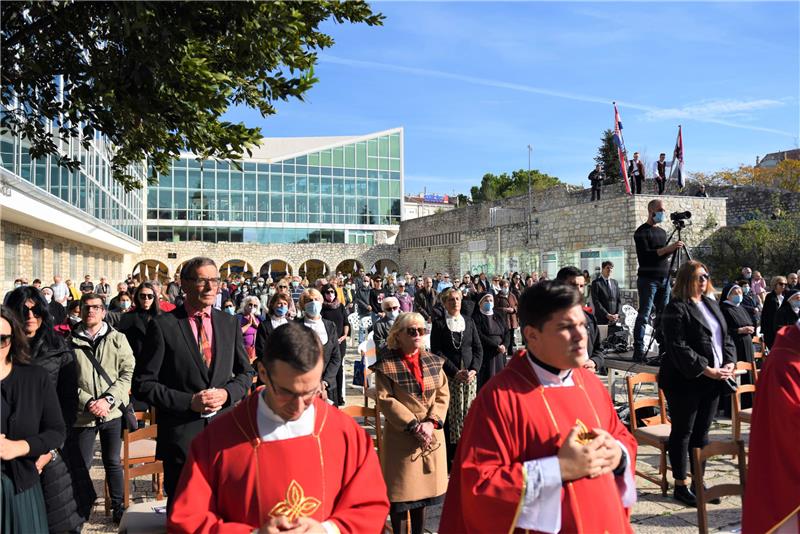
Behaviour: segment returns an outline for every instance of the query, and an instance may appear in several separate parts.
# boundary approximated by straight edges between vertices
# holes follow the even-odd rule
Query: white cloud
[[[646,112],[645,118],[649,120],[682,119],[692,119],[696,120],[707,119],[740,118],[751,116],[751,112],[784,106],[784,101],[769,99],[743,100],[723,99],[721,100],[708,100],[678,108],[668,108],[658,109]]]

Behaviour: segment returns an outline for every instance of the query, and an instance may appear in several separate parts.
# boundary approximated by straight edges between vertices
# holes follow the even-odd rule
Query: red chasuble
[[[167,527],[170,533],[249,533],[263,525],[273,516],[284,516],[292,520],[301,517],[310,517],[320,522],[332,521],[342,533],[379,533],[382,529],[389,509],[386,488],[372,441],[353,419],[319,399],[315,401],[315,427],[312,435],[276,441],[261,441],[258,437],[257,410],[261,388],[230,412],[222,416],[194,439],[178,485],[178,495]]]
[[[606,390],[594,374],[579,368],[573,370],[574,386],[545,388],[540,385],[527,356],[514,357],[510,364],[480,391],[469,412],[453,466],[440,526],[440,533],[524,532],[514,528],[524,502],[525,474],[524,461],[555,455],[572,427],[579,421],[589,428],[603,428],[624,445],[630,455],[629,469],[635,470],[636,441],[619,420]],[[629,511],[623,508],[615,477],[610,473],[594,479],[585,478],[563,484],[561,495],[561,532],[610,533],[632,532],[629,521]]]
[[[797,456],[800,449],[800,328],[796,325],[789,325],[780,330],[758,378],[750,435],[748,469],[743,507],[743,519],[742,532],[747,533],[759,533],[770,532],[780,526],[791,532],[800,532],[800,461]]]

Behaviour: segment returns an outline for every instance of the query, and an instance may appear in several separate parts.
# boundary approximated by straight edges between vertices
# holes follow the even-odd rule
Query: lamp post
[[[533,148],[529,143],[527,146],[528,150],[528,205],[527,228],[527,238],[526,242],[530,240],[531,232],[531,224],[532,202],[531,170],[531,160]]]

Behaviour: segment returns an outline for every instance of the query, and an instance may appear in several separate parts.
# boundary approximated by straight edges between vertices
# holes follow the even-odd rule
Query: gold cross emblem
[[[313,497],[305,497],[303,488],[294,480],[292,480],[286,492],[286,499],[276,504],[269,513],[270,516],[275,517],[284,516],[291,521],[295,521],[298,517],[311,517],[321,504],[319,500]]]

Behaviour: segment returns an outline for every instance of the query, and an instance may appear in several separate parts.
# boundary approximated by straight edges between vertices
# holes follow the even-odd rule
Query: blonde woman
[[[764,304],[761,319],[761,332],[767,347],[771,348],[775,338],[777,330],[777,324],[776,320],[777,312],[783,303],[786,294],[787,280],[785,276],[774,276],[771,280],[770,286],[772,290],[768,293],[764,299]]]
[[[442,502],[447,486],[447,459],[443,426],[447,414],[450,398],[447,376],[443,369],[444,359],[426,351],[424,340],[426,324],[421,314],[411,312],[402,314],[394,321],[387,338],[387,349],[382,359],[371,367],[376,377],[377,403],[385,418],[383,446],[381,459],[384,477],[387,482],[392,528],[395,534],[406,533],[406,513],[410,512],[410,533],[417,534],[423,533],[425,508]]]
[[[327,398],[337,406],[340,399],[337,382],[337,374],[342,363],[336,326],[333,322],[322,318],[321,314],[323,306],[323,295],[317,290],[312,288],[302,292],[297,305],[303,312],[303,317],[294,320],[313,330],[318,336],[323,347],[324,366],[322,380],[327,394]]]

